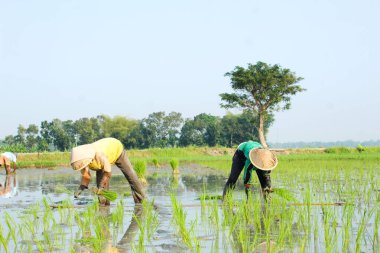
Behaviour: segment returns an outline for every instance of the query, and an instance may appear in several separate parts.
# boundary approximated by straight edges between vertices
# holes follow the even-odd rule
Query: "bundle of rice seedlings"
[[[106,199],[110,201],[115,201],[117,198],[117,193],[113,191],[105,190],[103,189],[99,190],[96,188],[93,189],[93,190],[95,194],[102,196]]]
[[[158,159],[154,158],[152,161],[155,167],[158,168],[160,167],[160,165],[158,161]]]
[[[170,165],[172,169],[172,171],[173,173],[178,174],[179,172],[178,168],[179,164],[179,161],[177,159],[173,159],[170,161]]]
[[[136,161],[133,166],[136,173],[138,177],[143,184],[147,184],[147,181],[145,177],[146,171],[146,162],[144,161]]]

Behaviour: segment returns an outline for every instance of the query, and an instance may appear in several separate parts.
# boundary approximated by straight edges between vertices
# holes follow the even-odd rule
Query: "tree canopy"
[[[259,61],[254,65],[249,63],[247,68],[236,66],[234,70],[225,74],[231,81],[231,86],[234,91],[233,93],[224,93],[220,94],[222,101],[221,106],[225,108],[241,108],[250,111],[258,116],[259,120],[254,126],[258,131],[258,136],[261,143],[264,147],[267,147],[265,136],[265,122],[274,111],[285,110],[290,109],[291,103],[291,96],[296,94],[305,90],[300,86],[296,84],[304,79],[298,76],[287,68],[282,68],[279,64],[271,65]]]

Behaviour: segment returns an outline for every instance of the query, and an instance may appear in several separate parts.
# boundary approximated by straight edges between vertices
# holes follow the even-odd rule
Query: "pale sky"
[[[268,142],[327,141],[355,140],[359,141],[380,139],[380,120],[378,111],[380,107],[380,82],[378,77],[380,53],[380,1],[370,0],[357,1],[343,0],[212,1],[197,0],[185,1],[105,1],[83,0],[59,1],[55,0],[37,1],[32,0],[16,1],[0,0],[0,65],[1,111],[0,138],[10,134],[15,135],[19,124],[26,126],[57,118],[64,120],[72,120],[104,114],[111,116],[122,115],[137,119],[141,119],[156,111],[178,111],[185,117],[192,117],[203,112],[221,116],[225,114],[225,110],[220,108],[220,93],[231,91],[229,79],[223,75],[238,65],[245,67],[258,61],[280,65],[293,71],[305,79],[299,84],[308,91],[294,96],[291,110],[277,113],[274,125],[269,129]]]

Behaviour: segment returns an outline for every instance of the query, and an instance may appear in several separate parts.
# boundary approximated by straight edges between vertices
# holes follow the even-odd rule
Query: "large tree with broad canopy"
[[[259,119],[258,125],[255,126],[258,131],[259,139],[264,148],[268,148],[268,146],[265,138],[264,125],[268,115],[276,111],[290,109],[291,102],[290,99],[292,95],[305,90],[300,86],[296,84],[303,79],[287,68],[282,68],[279,64],[271,65],[258,61],[255,65],[249,64],[247,68],[236,66],[234,70],[225,74],[225,76],[230,77],[232,89],[236,92],[232,93],[224,93],[220,94],[222,101],[221,106],[225,108],[241,108],[247,110],[251,110],[258,115]]]

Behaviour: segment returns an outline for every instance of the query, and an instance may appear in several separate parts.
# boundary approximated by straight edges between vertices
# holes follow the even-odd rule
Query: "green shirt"
[[[249,156],[250,151],[253,149],[262,148],[262,146],[260,143],[252,141],[242,142],[238,147],[238,151],[239,150],[243,151],[244,155],[245,155],[246,159],[244,167],[244,176],[243,180],[245,181],[248,170],[248,168],[251,163]],[[253,166],[252,170],[256,170],[257,169]],[[250,178],[248,181],[250,182]]]

